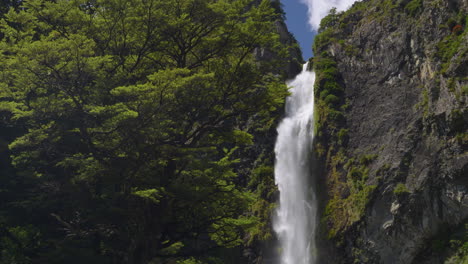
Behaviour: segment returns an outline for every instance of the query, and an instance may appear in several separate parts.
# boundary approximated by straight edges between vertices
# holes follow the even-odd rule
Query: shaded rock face
[[[302,64],[304,63],[299,45],[297,41],[291,32],[290,33],[284,20],[283,11],[279,0],[270,0],[273,6],[276,10],[280,18],[275,22],[275,30],[279,36],[279,40],[282,45],[288,46],[288,57],[287,61],[282,61],[281,66],[277,73],[280,74],[285,74],[285,79],[293,79],[296,75],[300,73],[302,69]],[[264,60],[269,61],[277,59],[277,55],[265,48],[260,47],[255,49],[255,55],[258,60]],[[263,1],[261,0],[254,0],[252,4],[258,5]]]
[[[293,35],[289,32],[285,23],[282,19],[275,22],[275,29],[279,35],[281,44],[289,46],[288,51],[289,55],[287,61],[282,61],[281,68],[276,72],[279,74],[285,74],[285,79],[292,79],[301,72],[303,63],[302,54],[297,42]],[[254,52],[257,59],[269,61],[277,59],[277,55],[267,49],[259,47],[260,48],[256,48]]]
[[[289,54],[290,58],[285,67],[287,74],[288,72],[287,79],[292,79],[302,71],[302,65],[304,62],[302,58],[302,53],[300,49],[297,41],[293,35],[289,32],[285,23],[283,20],[281,20],[276,22],[276,29],[279,34],[281,43],[290,46],[289,50]]]
[[[371,155],[375,157],[367,166],[369,171],[366,184],[376,186],[360,220],[348,226],[335,237],[335,249],[324,249],[327,253],[339,255],[332,260],[329,256],[322,256],[322,263],[443,263],[449,255],[458,249],[447,246],[434,253],[433,241],[447,241],[458,232],[458,227],[466,223],[468,216],[468,151],[467,139],[468,117],[467,101],[468,69],[468,38],[466,21],[468,2],[464,0],[440,1],[436,0],[410,1],[370,1],[365,1],[366,9],[353,8],[345,17],[335,36],[342,41],[330,44],[324,51],[329,53],[337,63],[344,88],[344,94],[347,105],[343,127],[348,130],[348,139],[344,148],[348,159]],[[451,45],[452,41],[461,41],[461,45],[454,45],[450,55],[443,55],[444,46]],[[463,32],[454,32],[454,24],[463,26]],[[323,177],[331,177],[329,172],[323,170]]]

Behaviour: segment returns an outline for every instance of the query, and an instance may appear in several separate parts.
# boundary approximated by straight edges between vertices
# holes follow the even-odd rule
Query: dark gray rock
[[[279,70],[278,68],[276,74],[283,74],[286,79],[290,79],[294,78],[297,74],[301,72],[304,61],[302,57],[302,53],[300,49],[299,45],[293,34],[289,32],[287,26],[284,21],[283,11],[279,0],[270,0],[277,9],[278,14],[279,18],[275,22],[275,30],[279,35],[279,39],[282,44],[289,47],[288,50],[288,57],[286,61],[282,61]],[[256,48],[254,52],[257,59],[271,61],[276,59],[277,55],[264,47],[260,47]],[[257,5],[263,0],[256,0],[253,3]]]
[[[431,242],[443,232],[455,232],[458,226],[467,222],[468,214],[468,150],[466,142],[468,123],[467,93],[461,90],[468,85],[467,47],[468,35],[464,33],[464,43],[449,61],[449,65],[444,72],[444,62],[437,55],[439,43],[446,37],[453,34],[446,21],[460,13],[468,14],[468,2],[464,0],[441,1],[437,0],[424,0],[417,14],[412,14],[404,7],[411,1],[385,1],[398,4],[390,10],[382,10],[379,6],[383,1],[369,1],[368,9],[348,16],[349,26],[340,28],[337,35],[345,44],[333,43],[326,48],[338,63],[338,67],[345,87],[345,99],[349,105],[345,114],[349,138],[346,150],[348,158],[374,153],[377,157],[369,166],[370,170],[368,184],[376,184],[377,188],[360,221],[342,232],[343,245],[334,253],[343,255],[344,263],[398,263],[402,264],[417,263],[443,263],[444,259],[432,254],[423,255],[431,246]],[[408,191],[398,195],[393,191],[397,184],[404,184]],[[383,167],[387,168],[384,175],[376,173]],[[346,45],[356,50],[351,54],[346,49]],[[338,263],[334,260],[327,263]]]

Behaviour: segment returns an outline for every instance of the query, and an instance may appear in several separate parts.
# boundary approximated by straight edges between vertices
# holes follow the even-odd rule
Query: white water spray
[[[303,66],[303,70],[293,81],[289,83],[291,95],[286,100],[286,116],[278,127],[278,135],[275,147],[276,160],[275,169],[275,179],[280,192],[280,204],[274,220],[274,229],[278,235],[281,245],[281,264],[308,264],[316,262],[313,252],[315,248],[314,232],[316,212],[317,208],[315,199],[310,189],[310,157],[313,134],[313,121],[314,99],[313,88],[315,77],[315,73],[306,70],[307,64]]]

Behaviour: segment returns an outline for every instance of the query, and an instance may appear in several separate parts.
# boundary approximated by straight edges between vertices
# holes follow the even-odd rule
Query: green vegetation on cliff
[[[314,59],[314,69],[317,75],[315,84],[316,104],[316,115],[315,122],[316,134],[318,139],[315,147],[321,159],[325,159],[326,169],[330,174],[327,183],[330,197],[325,209],[323,223],[328,226],[328,238],[336,238],[338,234],[357,221],[363,216],[369,198],[376,186],[367,184],[368,174],[367,166],[373,158],[366,156],[361,157],[360,162],[355,162],[346,157],[345,151],[348,133],[346,126],[345,112],[348,106],[345,101],[343,83],[334,57],[327,48],[335,44],[342,46],[346,50],[351,50],[349,45],[340,40],[335,27],[342,28],[344,14],[337,14],[335,9],[332,9],[329,15],[322,20],[320,32],[316,37],[314,43],[314,53],[318,54]]]
[[[468,7],[464,1],[418,0],[366,0],[355,3],[348,11],[338,13],[334,8],[323,20],[313,46],[314,52],[313,67],[316,72],[315,97],[315,146],[318,181],[326,186],[326,190],[318,189],[322,197],[320,238],[327,242],[320,263],[440,263],[465,259],[462,239],[446,251],[457,255],[432,256],[422,260],[426,248],[444,230],[454,231],[456,226],[466,222],[468,209],[466,182],[468,114],[466,90],[467,84],[467,16]],[[324,254],[337,256],[332,258]]]

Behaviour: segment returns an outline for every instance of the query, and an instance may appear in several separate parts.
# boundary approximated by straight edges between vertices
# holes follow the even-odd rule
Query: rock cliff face
[[[316,85],[318,137],[316,141],[316,163],[319,173],[318,184],[326,184],[328,190],[322,194],[323,212],[320,239],[322,243],[320,263],[467,263],[468,259],[467,225],[468,211],[468,110],[467,106],[468,86],[468,2],[464,0],[367,0],[357,3],[346,13],[329,15],[323,22],[322,32],[316,39],[314,65],[318,78]]]
[[[284,11],[283,11],[281,2],[278,0],[270,0],[271,4],[275,8],[277,13],[279,17],[275,22],[275,29],[279,36],[279,40],[282,45],[288,46],[288,61],[282,61],[281,69],[278,69],[278,73],[285,74],[285,79],[290,79],[294,78],[297,74],[301,72],[302,68],[302,64],[304,63],[301,50],[297,41],[291,32],[290,33],[285,22]],[[271,61],[276,59],[278,56],[266,49],[260,47],[255,50],[255,54],[258,60],[262,60]],[[263,1],[261,0],[256,0],[252,3],[258,5]]]

